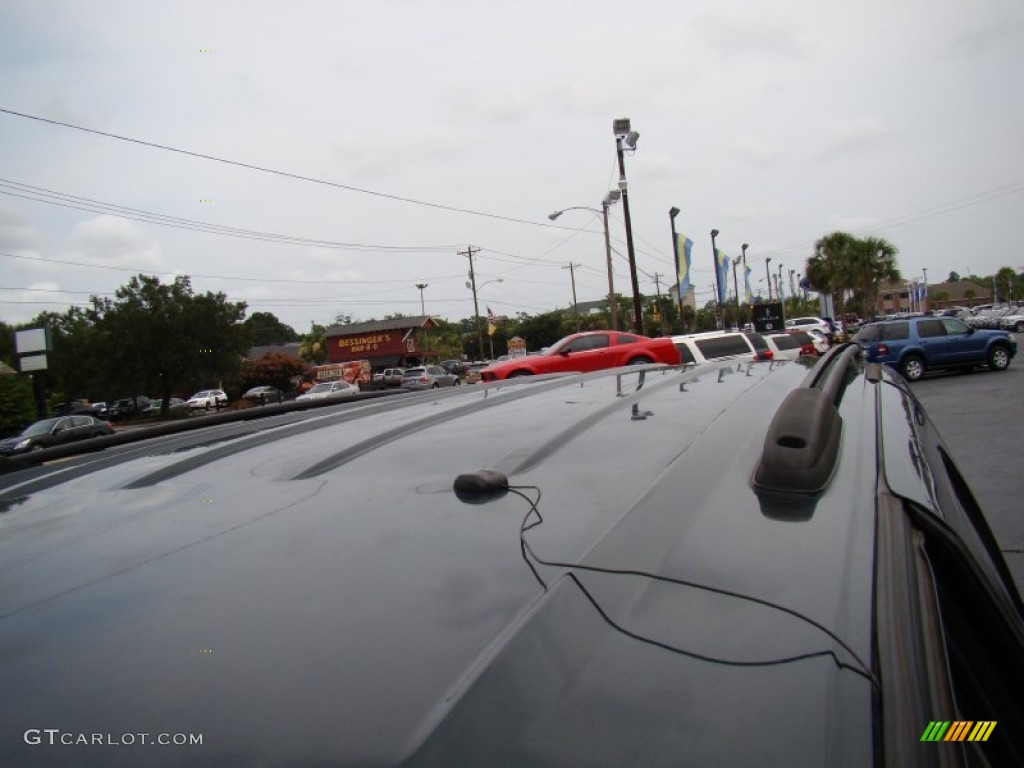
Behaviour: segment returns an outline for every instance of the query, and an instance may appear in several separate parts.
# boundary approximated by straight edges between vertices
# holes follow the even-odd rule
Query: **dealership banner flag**
[[[744,303],[748,304],[752,302],[752,292],[750,282],[750,276],[753,270],[744,263]]]
[[[728,278],[728,274],[730,263],[729,257],[721,249],[716,249],[716,259],[718,271],[718,292],[719,296],[718,301],[720,304],[724,304],[726,300]]]
[[[678,288],[678,298],[681,303],[691,284],[691,277],[690,273],[692,256],[693,241],[685,236],[682,232],[677,235],[677,253],[679,257],[679,272],[677,276]]]

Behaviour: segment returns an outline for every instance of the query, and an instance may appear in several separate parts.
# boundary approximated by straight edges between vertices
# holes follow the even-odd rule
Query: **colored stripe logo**
[[[931,721],[921,736],[921,741],[988,741],[998,721]]]

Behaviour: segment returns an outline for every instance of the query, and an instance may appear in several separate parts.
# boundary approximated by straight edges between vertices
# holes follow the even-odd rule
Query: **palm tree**
[[[318,365],[324,363],[327,357],[327,349],[325,335],[325,327],[313,323],[311,333],[305,335],[302,339],[299,351],[299,358],[309,363]]]
[[[878,285],[884,281],[897,281],[901,279],[895,258],[898,252],[895,246],[883,238],[870,237],[863,239],[856,239],[848,253],[848,260],[845,267],[852,288],[859,292],[863,300],[862,317],[872,317],[876,312]]]
[[[1013,269],[1009,267],[1003,267],[997,273],[994,278],[997,287],[998,295],[1004,303],[1015,298],[1015,293],[1014,289],[1017,281],[1017,275]]]
[[[836,310],[837,315],[842,316],[842,307],[843,295],[846,289],[852,287],[849,278],[850,255],[857,241],[851,234],[837,231],[818,240],[815,244],[815,254],[808,259],[805,270],[807,278],[816,291],[839,296],[839,306]]]

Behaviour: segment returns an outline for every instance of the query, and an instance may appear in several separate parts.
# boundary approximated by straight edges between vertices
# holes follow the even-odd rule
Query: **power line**
[[[233,237],[340,250],[401,252],[450,252],[456,245],[408,246],[362,244],[317,239],[235,228],[217,224],[171,216],[64,193],[0,178],[0,194],[61,207],[114,216],[121,218],[175,228]]]
[[[560,225],[528,220],[405,197],[289,172],[228,159],[134,138],[16,111],[0,107],[1,113],[136,144],[152,148],[280,176],[373,196],[394,201],[407,203],[442,210],[515,223],[554,229],[567,229]]]
[[[862,234],[897,227],[993,201],[1007,196],[1024,192],[1024,180],[1007,184],[913,212],[883,220],[876,223],[847,230],[852,234]],[[787,256],[796,253],[813,251],[813,243],[808,246],[807,244],[795,245],[764,252],[759,255],[767,257]]]
[[[168,271],[161,271],[139,267],[122,267],[35,256],[29,256],[0,252],[0,257],[10,258],[98,269],[149,274],[161,276],[179,276],[182,272]],[[304,280],[280,278],[274,278],[273,282],[277,283],[300,284],[314,284],[319,285],[326,284],[349,285],[407,283],[403,279],[383,280],[336,280],[316,279]],[[188,277],[205,279],[267,283],[267,277],[250,277],[213,275],[190,273]],[[453,279],[459,275],[446,275],[429,279]]]

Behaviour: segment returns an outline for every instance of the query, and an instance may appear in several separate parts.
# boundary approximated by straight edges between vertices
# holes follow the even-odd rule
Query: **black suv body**
[[[930,369],[968,369],[983,365],[997,371],[1006,369],[1017,352],[1017,341],[1006,331],[976,329],[955,318],[923,316],[869,323],[861,328],[852,340],[860,345],[869,361],[883,363],[897,369],[910,381],[918,380]]]
[[[240,436],[200,430],[189,452],[143,443],[119,455],[0,476],[5,546],[0,551],[0,765],[504,765],[889,766],[1022,765],[1024,627],[1021,602],[979,507],[924,411],[901,377],[863,360],[856,344],[830,349],[818,362],[711,363],[686,370],[653,365],[358,400],[304,412],[302,421],[249,420]],[[985,741],[925,742],[934,721],[997,722]],[[201,744],[154,744],[160,735],[201,735]],[[87,742],[90,734],[112,735],[117,744]]]

